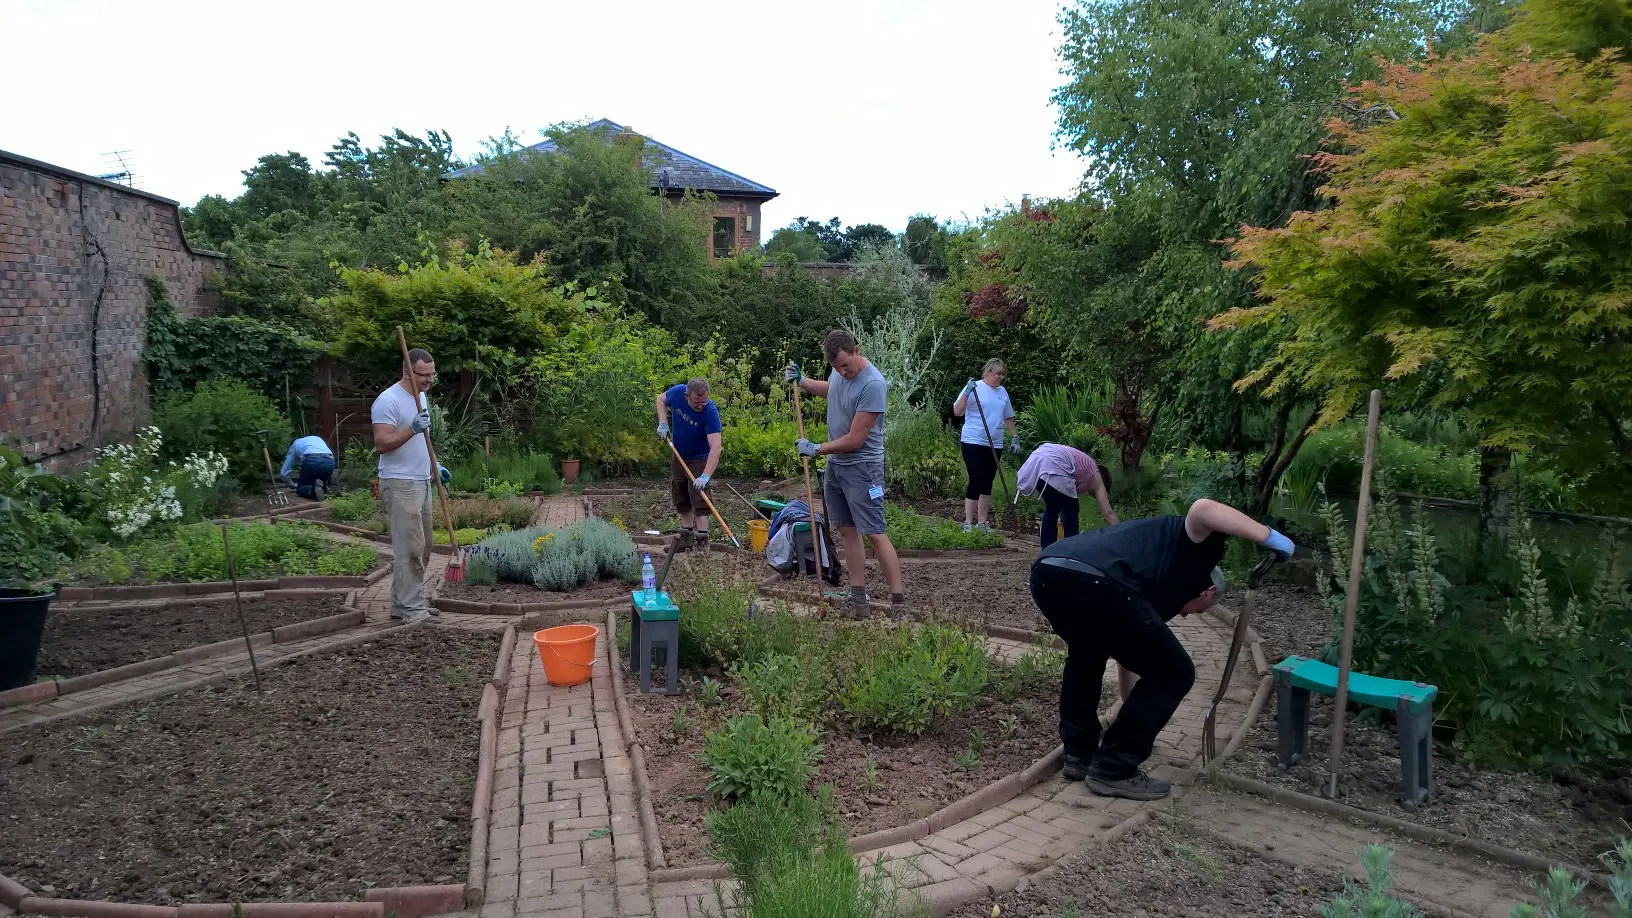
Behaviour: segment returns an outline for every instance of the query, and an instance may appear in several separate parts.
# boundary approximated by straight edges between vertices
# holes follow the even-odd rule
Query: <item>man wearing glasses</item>
[[[371,414],[374,445],[379,452],[378,475],[381,499],[389,520],[393,559],[390,618],[413,624],[437,615],[424,588],[425,569],[429,563],[433,541],[431,462],[425,435],[431,425],[427,393],[437,378],[435,364],[429,352],[417,348],[409,351],[409,369],[400,381],[383,391],[374,401]],[[445,482],[452,476],[439,466],[436,471]]]

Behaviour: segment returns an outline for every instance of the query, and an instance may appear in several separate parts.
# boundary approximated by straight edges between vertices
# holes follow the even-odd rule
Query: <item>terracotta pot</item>
[[[580,469],[580,459],[572,458],[574,459],[563,459],[561,465],[561,472],[563,481],[567,483],[573,482],[577,479]]]

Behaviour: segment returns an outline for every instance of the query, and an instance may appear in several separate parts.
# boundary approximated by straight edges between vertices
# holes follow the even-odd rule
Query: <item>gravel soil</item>
[[[1596,858],[1619,837],[1632,836],[1632,778],[1594,781],[1564,774],[1556,777],[1473,768],[1453,758],[1448,747],[1436,744],[1433,765],[1435,787],[1428,801],[1414,810],[1404,807],[1398,743],[1391,718],[1378,723],[1375,711],[1350,713],[1345,729],[1343,772],[1338,785],[1341,803],[1584,867],[1602,869]],[[1309,756],[1283,773],[1276,761],[1277,732],[1273,699],[1266,707],[1238,753],[1223,765],[1226,771],[1311,795],[1321,795],[1327,783],[1333,700],[1317,695],[1311,698]],[[1333,617],[1314,592],[1275,582],[1258,592],[1253,618],[1271,666],[1290,655],[1317,656],[1335,632]],[[1236,594],[1228,601],[1238,604],[1243,598]]]
[[[169,905],[217,901],[356,899],[366,887],[461,882],[467,871],[471,803],[478,755],[477,708],[500,638],[420,627],[336,651],[293,660],[263,672],[264,695],[249,678],[9,734],[0,753],[0,872],[47,896]]]
[[[40,674],[65,678],[78,676],[163,656],[184,649],[242,637],[243,631],[233,600],[192,605],[178,604],[126,609],[52,607],[48,618],[37,670]],[[250,634],[260,634],[278,627],[341,613],[341,596],[319,600],[255,600],[242,603]]]

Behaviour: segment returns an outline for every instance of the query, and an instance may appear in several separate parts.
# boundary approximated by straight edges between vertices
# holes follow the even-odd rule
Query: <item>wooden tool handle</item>
[[[812,544],[817,570],[816,585],[819,607],[822,597],[822,576],[826,568],[822,561],[823,555],[819,526],[817,520],[817,508],[814,500],[810,468],[810,457],[801,455],[804,482],[811,525]],[[795,410],[798,436],[800,440],[805,439],[799,380],[793,380],[793,402]],[[802,558],[797,561],[802,569]]]
[[[715,518],[719,521],[734,545],[740,548],[740,544],[727,523],[717,509],[704,488],[696,488],[696,479],[673,443],[671,439],[665,438],[665,443],[670,446],[671,451],[682,469]]]

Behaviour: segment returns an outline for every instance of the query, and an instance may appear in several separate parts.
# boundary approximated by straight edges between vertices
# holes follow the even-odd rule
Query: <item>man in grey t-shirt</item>
[[[887,534],[884,513],[884,423],[887,383],[877,369],[861,354],[855,337],[849,331],[835,330],[826,335],[823,351],[833,371],[826,382],[805,378],[797,364],[790,364],[783,376],[806,393],[827,399],[828,442],[817,444],[802,438],[795,447],[803,457],[830,456],[824,477],[823,502],[829,523],[840,529],[844,556],[850,559],[851,614],[866,616],[868,599],[861,535],[866,534],[891,592],[890,618],[898,621],[905,613],[905,602],[898,556]]]

